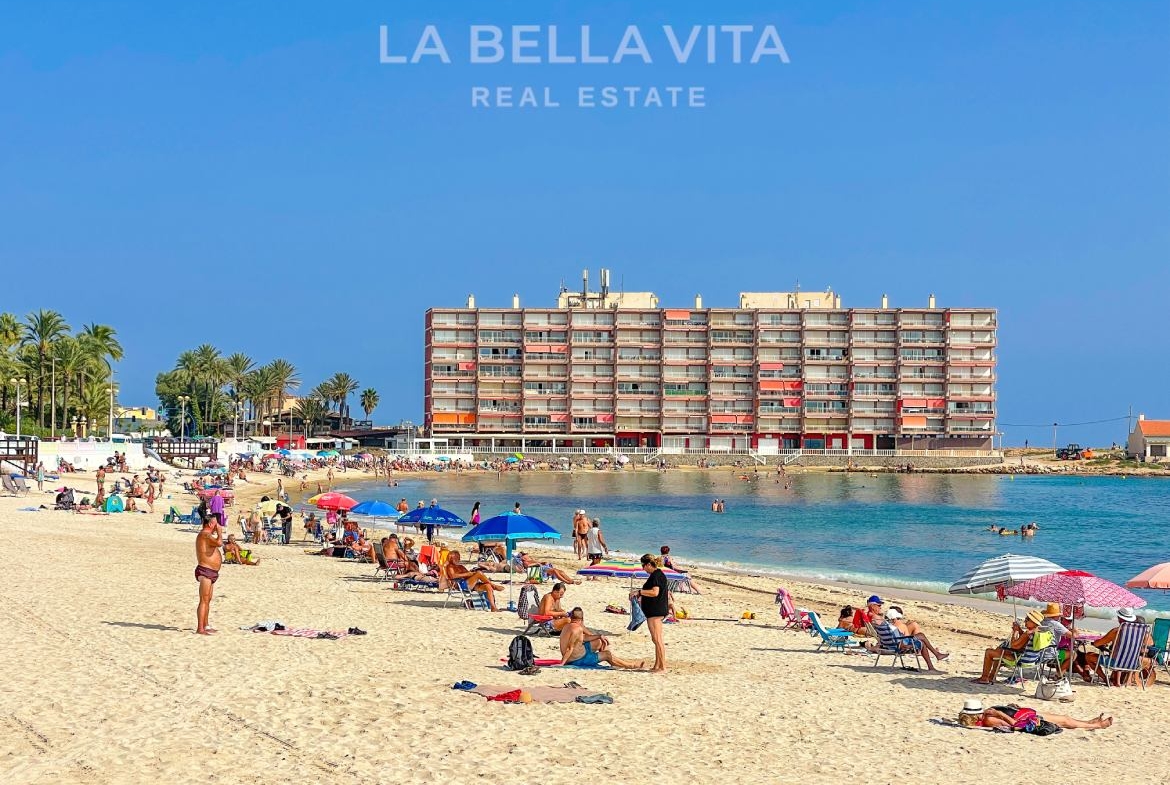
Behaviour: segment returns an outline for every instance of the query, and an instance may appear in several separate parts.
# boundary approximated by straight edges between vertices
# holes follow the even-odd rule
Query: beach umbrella
[[[291,450],[287,448],[282,448],[275,451],[278,455],[287,456],[292,454]]]
[[[1170,589],[1170,562],[1154,565],[1126,582],[1125,586],[1130,588],[1149,589],[1159,589],[1166,590]]]
[[[467,522],[455,513],[436,506],[417,508],[405,514],[398,518],[398,523],[409,523],[442,527],[451,527],[455,528],[466,526]]]
[[[399,514],[397,510],[390,504],[379,500],[361,502],[349,510],[350,514],[372,517],[392,517],[397,518]]]
[[[1008,553],[982,562],[949,587],[948,594],[975,594],[995,591],[998,599],[1003,600],[1007,588],[1027,580],[1062,571],[1065,569],[1054,563],[1037,557],[1017,555]],[[1013,596],[1013,617],[1016,617],[1016,602]]]
[[[578,575],[593,577],[627,577],[632,581],[636,579],[645,580],[649,574],[637,563],[614,560],[605,560],[596,565],[591,565],[577,571]],[[680,581],[689,580],[689,576],[669,569],[661,569],[668,581]]]
[[[208,461],[205,465],[205,467],[210,468],[215,468],[224,467],[225,464],[217,460]]]
[[[257,506],[262,515],[270,516],[275,514],[278,502],[274,499],[271,499],[259,502]]]
[[[1122,587],[1085,571],[1067,570],[1028,580],[1007,589],[1007,595],[1028,599],[1077,607],[1089,606],[1107,608],[1129,607],[1133,608],[1142,607],[1147,604],[1145,600]],[[1075,655],[1074,647],[1076,639],[1074,614],[1070,639],[1069,662]]]
[[[513,571],[512,552],[515,542],[524,540],[547,539],[560,539],[561,535],[550,525],[534,517],[519,513],[508,512],[485,520],[468,531],[461,539],[465,542],[505,542],[506,556],[509,572],[509,606],[512,607],[512,584],[511,579]]]
[[[438,455],[437,460],[441,462],[448,462],[451,460],[449,456],[439,456]]]
[[[316,457],[334,457],[339,455],[338,451],[331,449],[327,449],[325,450],[321,450],[316,453]]]
[[[348,511],[358,504],[357,500],[343,494],[336,492],[327,492],[311,497],[307,502],[314,504],[320,509],[329,510],[344,510]]]

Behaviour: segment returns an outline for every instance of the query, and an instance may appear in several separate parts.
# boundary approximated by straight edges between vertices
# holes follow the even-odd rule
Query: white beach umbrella
[[[1032,556],[1016,555],[1011,553],[989,559],[976,566],[948,588],[948,594],[975,594],[995,591],[999,599],[1004,599],[1004,590],[1021,582],[1063,571],[1063,567],[1047,560]],[[1015,601],[1013,597],[1013,614],[1015,607]]]

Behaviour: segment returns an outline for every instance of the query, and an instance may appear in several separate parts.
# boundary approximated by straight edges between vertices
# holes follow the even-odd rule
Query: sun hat
[[[1042,613],[1045,618],[1059,618],[1062,614],[1062,609],[1059,603],[1048,603]]]
[[[891,608],[885,614],[886,619],[891,620],[895,620],[903,618],[903,616],[900,612],[895,609]]]
[[[867,604],[878,604],[880,605],[884,603],[878,595],[872,595],[867,599]]]
[[[1031,621],[1038,626],[1043,623],[1044,617],[1039,610],[1033,609],[1027,613],[1026,619]]]
[[[982,714],[984,710],[980,699],[967,699],[964,702],[961,714]]]
[[[1121,620],[1127,622],[1132,622],[1136,621],[1137,617],[1133,609],[1126,607],[1118,608],[1117,617]]]

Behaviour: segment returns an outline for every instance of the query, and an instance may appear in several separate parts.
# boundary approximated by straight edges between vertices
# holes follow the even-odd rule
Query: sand
[[[443,595],[398,592],[372,580],[372,566],[306,555],[302,546],[259,545],[260,567],[224,565],[210,616],[218,636],[195,636],[194,531],[161,523],[162,502],[156,514],[97,516],[17,509],[52,499],[35,493],[24,499],[0,498],[4,574],[0,603],[6,681],[0,700],[0,780],[5,783],[368,782],[727,782],[739,778],[754,782],[980,783],[1076,780],[1092,774],[1121,784],[1153,781],[1170,775],[1164,713],[1170,702],[1170,679],[1148,690],[1077,686],[1075,704],[1045,703],[1006,685],[972,686],[984,649],[1007,631],[1002,614],[892,592],[942,649],[954,652],[941,676],[873,666],[867,657],[817,653],[808,634],[778,629],[773,581],[699,571],[708,594],[679,599],[695,616],[730,619],[754,610],[756,622],[686,621],[666,627],[670,671],[666,674],[549,668],[532,677],[511,675],[498,662],[522,624],[515,614],[443,608]],[[1117,719],[1112,729],[1040,738],[957,730],[930,724],[931,717],[952,716],[972,696],[989,705],[1014,701],[1086,719],[1104,711]],[[649,634],[625,632],[626,618],[600,612],[607,603],[625,604],[625,582],[598,581],[570,587],[565,606],[582,605],[588,625],[605,630],[622,658],[651,659]],[[571,680],[614,697],[613,705],[549,704],[503,705],[450,689],[464,679],[483,684],[557,686]],[[788,581],[796,600],[834,618],[837,605],[864,601],[863,589]],[[239,626],[276,618],[290,626],[368,630],[368,635],[325,641],[241,632]],[[555,642],[537,637],[536,656],[555,656]],[[92,479],[69,478],[83,489]]]

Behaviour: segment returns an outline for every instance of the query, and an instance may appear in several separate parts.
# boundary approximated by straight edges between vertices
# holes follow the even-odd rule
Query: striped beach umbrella
[[[1047,560],[1032,556],[1016,555],[1011,553],[989,559],[976,566],[949,587],[948,592],[952,594],[976,594],[990,592],[1002,593],[1005,589],[1028,580],[1063,571],[1063,567]]]

